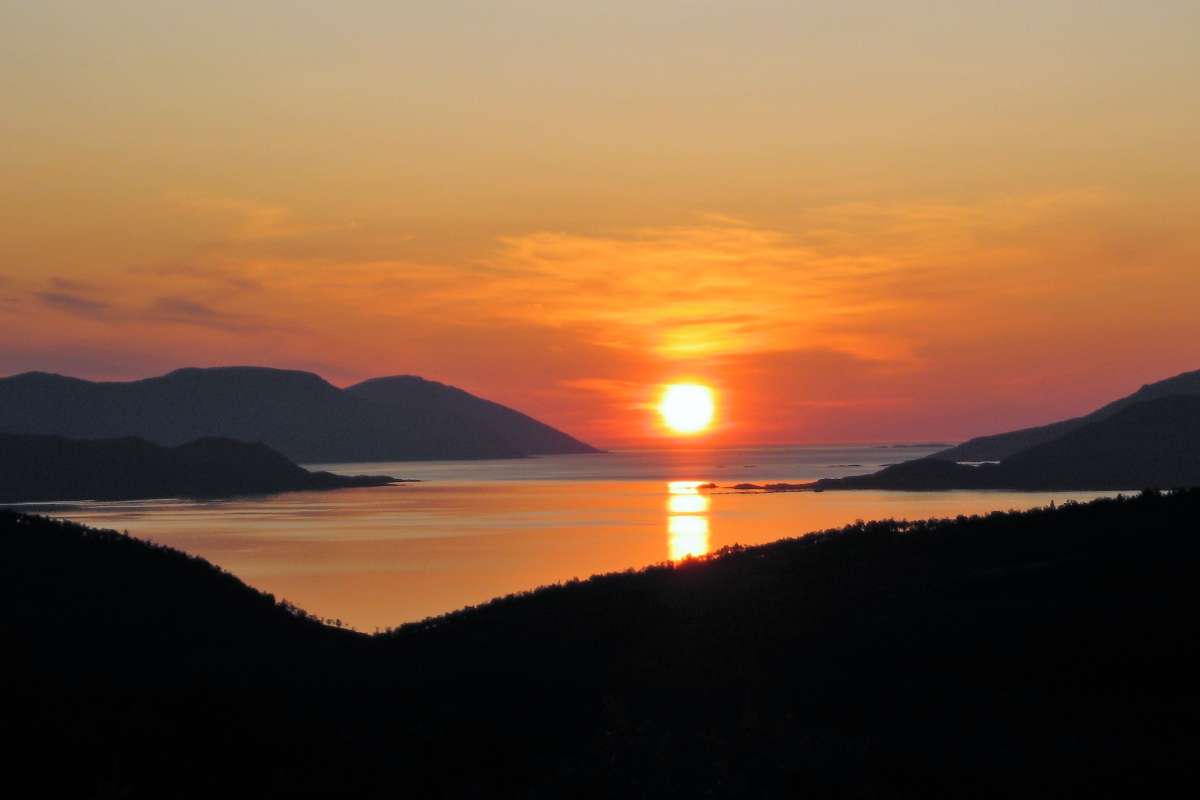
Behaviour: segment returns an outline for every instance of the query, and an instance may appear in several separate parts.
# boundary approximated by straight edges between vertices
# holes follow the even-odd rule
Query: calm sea
[[[699,491],[696,484],[712,481],[724,487],[743,482],[800,481],[868,472],[887,464],[929,454],[939,448],[880,446],[820,446],[716,450],[638,451],[494,461],[309,465],[347,474],[387,474],[422,481],[394,486],[203,502],[170,500],[36,504],[31,509],[102,527],[113,528],[203,556],[259,588],[285,598],[319,616],[338,619],[368,632],[550,583],[705,553],[732,544],[764,543],[862,519],[949,516],[1089,499],[1102,493],[937,492],[933,493],[851,492],[748,494],[725,489]]]

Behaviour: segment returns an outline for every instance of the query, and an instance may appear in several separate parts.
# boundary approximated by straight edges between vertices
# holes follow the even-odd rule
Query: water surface
[[[347,474],[385,474],[421,479],[421,483],[217,501],[167,500],[38,504],[34,509],[101,527],[113,528],[202,556],[256,586],[320,616],[339,619],[369,632],[545,584],[705,553],[733,544],[758,544],[863,519],[943,517],[1090,499],[1104,493],[930,492],[847,492],[750,494],[697,488],[710,480],[724,487],[743,482],[800,481],[870,472],[882,465],[925,455],[938,448],[856,447],[789,447],[710,451],[637,451],[496,461],[315,465]]]

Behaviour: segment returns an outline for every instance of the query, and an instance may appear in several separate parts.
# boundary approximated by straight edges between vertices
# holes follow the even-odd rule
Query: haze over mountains
[[[431,459],[510,458],[541,454],[598,452],[595,448],[519,412],[446,385],[412,376],[380,378],[341,390],[313,373],[260,367],[184,368],[159,377],[127,382],[95,382],[36,371],[0,379],[0,433],[54,435],[80,439],[138,437],[163,446],[176,446],[208,436],[263,443],[296,462],[313,463]]]

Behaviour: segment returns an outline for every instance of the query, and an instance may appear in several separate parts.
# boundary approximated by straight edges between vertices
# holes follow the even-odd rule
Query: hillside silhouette
[[[213,498],[298,490],[314,490],[383,485],[396,480],[385,476],[345,476],[305,470],[264,445],[209,437],[174,447],[162,447],[138,438],[94,440],[74,440],[61,437],[0,434],[0,503],[64,500],[111,500],[168,497]]]
[[[1052,440],[1018,452],[996,464],[968,465],[942,460],[939,455],[890,466],[874,474],[822,480],[810,485],[779,488],[934,490],[973,489],[1056,490],[1163,488],[1200,486],[1200,396],[1178,395],[1127,405],[1113,414],[1085,423]]]
[[[1132,405],[1161,398],[1182,395],[1200,396],[1200,370],[1180,374],[1165,380],[1142,386],[1137,392],[1112,402],[1086,415],[1045,425],[1000,434],[978,437],[935,454],[932,458],[960,462],[998,461],[1035,446],[1058,438],[1089,423],[1105,419]]]
[[[263,796],[764,797],[803,795],[861,797],[1049,797],[1152,793],[1195,776],[1194,746],[1200,710],[1194,683],[1200,652],[1194,609],[1200,602],[1193,566],[1200,554],[1200,491],[1192,490],[945,521],[860,523],[837,531],[524,593],[372,637],[324,626],[196,558],[114,533],[0,511],[0,628],[6,647],[0,671],[8,702],[0,733],[15,733],[6,778],[15,786],[31,776],[46,796],[206,797],[218,792]]]
[[[386,383],[386,402],[377,402],[364,395],[375,393],[369,388],[349,391],[337,388],[313,373],[256,367],[225,367],[204,369],[184,368],[159,377],[127,382],[94,382],[45,373],[26,373],[0,380],[0,432],[87,438],[139,437],[160,445],[173,446],[210,436],[263,443],[299,463],[320,463],[417,459],[514,458],[537,452],[596,452],[592,448],[563,434],[556,439],[545,432],[526,423],[509,430],[504,424],[511,418],[496,413],[496,405],[463,392],[451,403],[428,402],[429,390],[413,383]]]
[[[437,412],[448,413],[493,431],[512,448],[531,455],[596,452],[595,448],[511,408],[472,395],[459,388],[409,375],[372,379],[346,388],[346,392],[373,402],[389,405],[405,413],[429,414]]]

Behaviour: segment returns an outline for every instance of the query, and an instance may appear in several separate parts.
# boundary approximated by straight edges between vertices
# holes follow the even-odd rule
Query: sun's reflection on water
[[[673,481],[668,483],[668,550],[670,560],[677,561],[688,557],[704,555],[709,551],[709,520],[707,515],[711,500],[700,492],[701,481]]]
[[[668,500],[668,510],[673,514],[706,514],[709,508],[709,498],[698,494],[692,495],[686,494],[682,495],[671,495]]]

